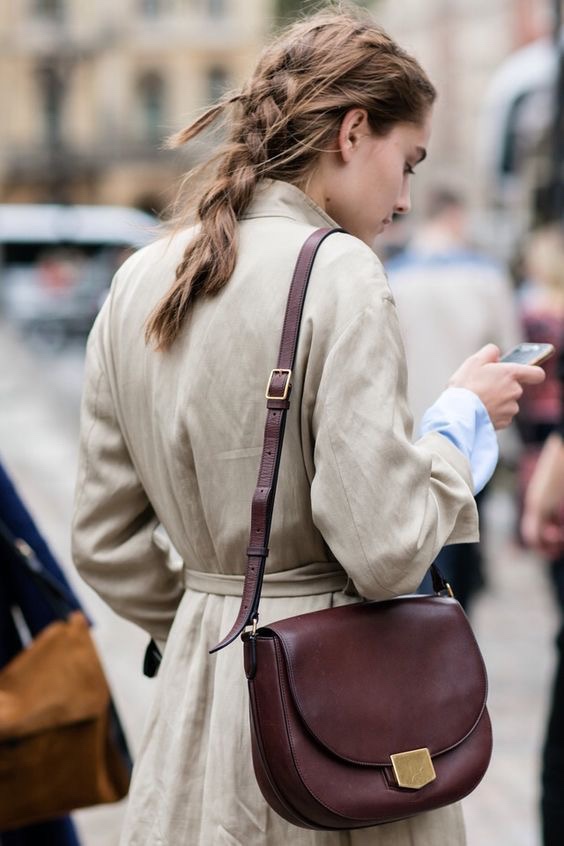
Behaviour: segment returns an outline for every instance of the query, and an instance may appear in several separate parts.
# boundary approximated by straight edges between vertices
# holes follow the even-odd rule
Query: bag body
[[[119,800],[126,795],[129,784],[129,766],[111,735],[112,723],[110,692],[83,614],[75,611],[67,620],[54,622],[47,627],[0,672],[0,830],[8,830],[59,816],[78,808]]]
[[[488,767],[492,746],[491,727],[486,707],[487,681],[484,665],[470,626],[458,602],[447,596],[411,596],[383,602],[365,602],[311,613],[281,621],[245,637],[245,667],[248,678],[253,761],[258,784],[267,802],[288,821],[304,828],[351,829],[387,823],[458,801],[476,787]],[[391,755],[405,754],[396,761],[400,780],[406,780],[410,786],[400,786]]]

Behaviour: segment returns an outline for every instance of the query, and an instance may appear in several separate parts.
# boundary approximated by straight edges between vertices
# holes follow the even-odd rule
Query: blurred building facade
[[[160,209],[168,202],[175,178],[189,163],[160,149],[164,137],[196,117],[199,110],[244,78],[259,52],[272,22],[273,0],[96,0],[4,0],[0,5],[0,108],[4,117],[0,141],[0,202],[34,202],[51,201],[124,204]]]
[[[428,161],[418,174],[414,184],[414,195],[426,194],[429,183],[449,184],[467,196],[478,224],[482,242],[501,254],[509,252],[517,232],[531,225],[533,194],[542,169],[549,167],[551,122],[555,105],[556,51],[552,49],[556,8],[561,0],[439,0],[401,0],[381,0],[377,7],[379,20],[400,43],[416,55],[428,72],[439,91]],[[505,67],[511,58],[533,47],[551,52],[552,68],[539,83],[534,102],[530,99],[522,114],[522,126],[500,121],[500,110],[510,111],[524,102],[522,95],[526,89],[507,85],[502,99],[492,103],[492,92],[501,73],[508,77],[517,72]],[[537,56],[531,49],[529,72],[532,87]],[[511,170],[498,152],[505,144],[507,154],[510,144]]]
[[[193,118],[225,90],[243,81],[275,22],[316,6],[287,0],[96,0],[2,0],[0,7],[0,105],[4,118],[0,141],[0,202],[40,202],[45,200],[136,205],[148,209],[162,210],[174,193],[176,177],[192,163],[186,155],[160,150],[163,139]],[[538,171],[550,153],[546,143],[535,146],[542,154],[517,163],[518,179],[507,181],[491,162],[492,120],[486,111],[490,88],[509,56],[544,37],[550,41],[556,0],[386,0],[363,0],[362,5],[372,8],[376,19],[422,62],[439,90],[429,160],[414,181],[415,217],[430,183],[447,182],[466,194],[487,239],[499,242],[500,208],[509,199],[511,221],[520,215],[526,227],[533,162]],[[522,117],[534,128],[540,113],[535,103]]]

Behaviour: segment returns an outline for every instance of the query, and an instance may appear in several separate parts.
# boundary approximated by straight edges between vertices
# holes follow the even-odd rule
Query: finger
[[[515,410],[508,409],[501,415],[497,419],[494,424],[494,428],[498,431],[509,427],[518,411],[518,407],[515,403]]]
[[[500,355],[501,355],[499,347],[492,343],[485,345],[472,356],[475,359],[484,363],[495,362],[499,361]]]
[[[499,365],[510,369],[510,374],[522,384],[529,385],[539,384],[543,382],[546,377],[545,371],[540,366],[512,364],[504,364],[502,363]]]
[[[517,401],[512,401],[507,405],[507,409],[506,413],[507,417],[507,421],[506,426],[510,425],[515,417],[519,412],[519,405]]]

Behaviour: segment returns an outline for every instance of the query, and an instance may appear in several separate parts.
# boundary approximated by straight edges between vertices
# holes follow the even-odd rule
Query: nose
[[[411,208],[411,201],[409,180],[405,179],[403,184],[401,193],[397,200],[393,211],[398,214],[406,214],[410,212]]]

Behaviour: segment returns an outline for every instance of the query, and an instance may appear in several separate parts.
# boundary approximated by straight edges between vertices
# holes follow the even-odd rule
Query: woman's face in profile
[[[406,214],[410,209],[410,179],[417,164],[425,158],[431,129],[431,111],[422,124],[398,123],[384,137],[375,135],[369,126],[365,109],[354,109],[349,111],[343,120],[338,139],[338,149],[328,155],[321,164],[311,194],[340,226],[372,247],[375,238],[391,223],[393,214]]]

